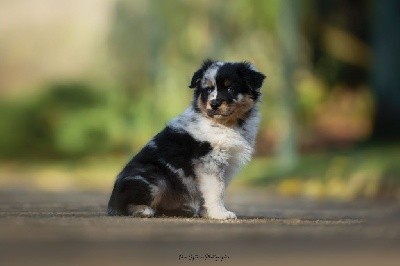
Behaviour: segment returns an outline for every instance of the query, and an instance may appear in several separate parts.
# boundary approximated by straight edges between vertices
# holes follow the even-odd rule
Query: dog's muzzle
[[[210,105],[213,110],[217,110],[221,105],[222,104],[222,100],[220,99],[214,99],[210,101]]]

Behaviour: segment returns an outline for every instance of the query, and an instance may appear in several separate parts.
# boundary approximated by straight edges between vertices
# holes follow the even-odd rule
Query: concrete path
[[[106,217],[105,212],[108,195],[96,192],[72,192],[54,193],[2,190],[0,194],[0,265],[400,265],[400,202],[376,202],[360,201],[345,203],[282,198],[260,191],[231,191],[227,196],[227,208],[234,211],[240,216],[238,220],[220,221],[206,219],[168,218],[143,219],[127,217]]]

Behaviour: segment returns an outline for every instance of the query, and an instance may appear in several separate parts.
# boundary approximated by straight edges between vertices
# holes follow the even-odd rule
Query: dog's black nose
[[[222,100],[220,99],[214,99],[212,100],[211,100],[210,104],[213,110],[214,108],[214,110],[218,109],[218,107],[222,104]]]

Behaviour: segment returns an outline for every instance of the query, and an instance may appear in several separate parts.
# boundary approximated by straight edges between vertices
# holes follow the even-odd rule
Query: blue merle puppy
[[[225,208],[223,199],[225,188],[242,165],[250,161],[254,148],[255,140],[259,122],[258,102],[260,97],[260,92],[265,76],[259,72],[248,62],[239,62],[235,63],[206,60],[194,74],[189,87],[195,90],[192,105],[180,115],[174,119],[159,133],[135,156],[128,163],[118,175],[108,205],[108,215],[129,215],[139,217],[151,217],[156,215],[187,216],[198,216],[217,219],[235,219],[236,215]]]

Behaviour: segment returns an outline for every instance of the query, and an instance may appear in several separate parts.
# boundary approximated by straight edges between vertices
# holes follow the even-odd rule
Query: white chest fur
[[[227,127],[217,123],[212,120],[205,117],[201,114],[194,112],[193,108],[188,108],[185,112],[170,122],[170,126],[176,129],[181,129],[186,131],[198,141],[205,141],[211,144],[213,151],[202,159],[204,167],[203,171],[216,174],[223,170],[225,179],[230,180],[240,166],[245,164],[250,161],[254,150],[254,146],[259,120],[258,110],[254,109],[250,114],[242,127]]]

